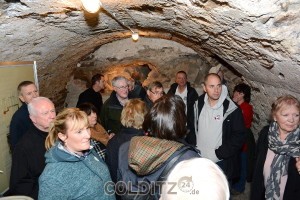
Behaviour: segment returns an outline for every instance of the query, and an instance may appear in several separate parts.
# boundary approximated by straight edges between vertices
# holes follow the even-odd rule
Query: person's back
[[[125,105],[123,111],[122,109],[121,118],[122,128],[120,132],[116,134],[113,138],[109,140],[107,147],[106,153],[107,155],[106,162],[109,168],[110,173],[113,181],[117,182],[118,155],[120,146],[124,143],[131,140],[132,137],[136,136],[140,136],[144,135],[144,131],[142,130],[142,126],[144,119],[145,115],[148,111],[145,102],[139,99],[130,99]]]
[[[179,142],[161,139],[156,138],[147,136],[136,136],[131,139],[131,141],[125,143],[120,147],[119,152],[119,159],[118,180],[126,183],[125,187],[130,194],[125,196],[127,198],[131,196],[130,193],[136,193],[140,192],[144,193],[148,192],[140,185],[148,185],[155,184],[160,177],[169,162],[172,162],[172,159],[182,153],[179,158],[175,160],[173,164],[174,166],[181,161],[190,159],[191,158],[200,157],[199,152],[191,146],[185,153],[186,148],[185,144]],[[159,193],[155,195],[159,195]],[[132,196],[136,196],[135,194]],[[123,190],[124,188],[120,189]]]
[[[37,88],[33,82],[29,81],[24,81],[19,84],[17,89],[19,94],[19,98],[22,103],[22,106],[16,111],[12,117],[10,125],[9,136],[9,142],[11,149],[11,151],[13,151],[16,145],[22,137],[28,130],[32,124],[31,119],[30,121],[27,105],[29,103],[35,98],[39,96],[39,94]]]
[[[146,116],[143,124],[143,128],[149,136],[137,136],[132,138],[130,142],[125,143],[120,147],[119,154],[119,181],[123,181],[128,184],[133,183],[132,192],[142,191],[145,192],[142,188],[138,187],[135,183],[146,184],[155,183],[158,179],[166,166],[166,163],[179,154],[184,150],[186,145],[184,142],[184,138],[187,132],[186,127],[186,117],[184,113],[184,103],[180,97],[172,95],[166,95],[159,99],[151,109],[149,113]],[[180,161],[200,156],[197,150],[191,147],[193,149],[188,149],[178,159],[174,161],[175,164]],[[130,185],[125,185],[125,187]]]

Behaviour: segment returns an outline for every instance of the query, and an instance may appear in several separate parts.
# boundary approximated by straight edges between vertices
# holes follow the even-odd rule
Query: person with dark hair
[[[203,89],[206,93],[200,96],[195,104],[195,131],[197,140],[197,147],[201,152],[202,156],[211,160],[220,166],[228,178],[230,184],[233,180],[240,177],[240,173],[239,152],[245,140],[245,128],[241,109],[228,97],[228,91],[226,86],[221,83],[221,78],[216,74],[212,73],[205,76],[204,81]]]
[[[156,101],[164,95],[164,89],[162,83],[158,81],[155,81],[151,83],[147,86],[147,92],[146,90],[147,95],[145,96],[144,101],[149,109],[154,105],[155,101]]]
[[[176,74],[175,83],[172,84],[168,92],[168,94],[174,94],[180,96],[183,100],[185,104],[186,107],[185,112],[188,117],[191,116],[194,111],[193,106],[198,97],[198,93],[197,92],[190,84],[187,80],[187,75],[185,71],[178,71]],[[193,134],[188,134],[186,138],[186,141],[191,144],[196,145],[195,141],[196,141],[195,135]],[[193,125],[190,119],[189,121],[188,119],[187,124],[188,129],[190,129]]]
[[[291,95],[284,95],[277,98],[273,104],[271,109],[272,121],[269,126],[264,127],[259,134],[259,137],[257,141],[256,154],[256,160],[253,177],[251,188],[250,199],[253,200],[271,200],[275,199],[286,200],[296,200],[300,199],[300,150],[299,152],[300,132],[299,124],[300,122],[300,101]]]
[[[107,156],[106,162],[109,168],[111,175],[112,179],[116,184],[117,180],[118,159],[115,159],[118,157],[119,151],[120,146],[124,143],[131,140],[132,137],[137,136],[143,136],[144,132],[142,128],[143,121],[145,116],[148,111],[146,104],[141,100],[136,98],[134,99],[130,99],[125,105],[122,111],[121,115],[121,119],[122,127],[120,133],[116,134],[108,143],[106,152]]]
[[[99,116],[103,103],[102,96],[100,92],[102,90],[105,88],[105,80],[103,75],[101,74],[96,74],[92,77],[91,81],[92,85],[91,87],[87,89],[79,95],[78,101],[76,105],[76,107],[79,107],[80,104],[87,102],[91,103],[96,107],[98,112],[97,113]]]
[[[146,95],[146,91],[142,85],[142,83],[140,81],[140,76],[138,72],[135,72],[131,74],[131,79],[130,77],[128,81],[129,91],[128,96],[130,99],[137,98],[144,99]]]
[[[234,87],[233,96],[232,100],[236,103],[238,104],[242,111],[245,125],[246,129],[246,141],[243,146],[241,150],[240,156],[241,168],[241,174],[239,179],[233,184],[231,192],[233,195],[237,194],[241,194],[245,189],[246,181],[247,179],[250,183],[251,182],[252,176],[254,157],[255,147],[255,139],[253,134],[250,128],[252,123],[253,117],[253,109],[251,103],[250,105],[251,95],[251,90],[250,86],[244,83],[240,83]]]
[[[27,106],[32,100],[33,99],[39,96],[39,93],[37,88],[35,84],[31,81],[23,81],[18,85],[17,89],[20,101],[22,102],[22,106],[13,114],[10,124],[10,128],[8,138],[10,139],[8,140],[12,153],[16,145],[24,134],[25,134],[32,124],[32,122],[29,117],[29,114]]]
[[[183,148],[187,145],[184,139],[187,133],[186,125],[185,104],[179,96],[173,95],[166,95],[157,100],[157,101],[146,115],[143,124],[144,131],[147,132],[148,136],[135,136],[130,141],[125,143],[120,147],[119,154],[119,173],[122,181],[126,183],[140,183],[144,181],[145,184],[157,181],[166,166],[166,163],[179,154],[184,153],[173,163],[174,167],[178,162],[195,157],[200,157],[199,153],[196,149],[192,150]],[[188,150],[183,153],[183,149]]]
[[[51,125],[45,143],[47,151],[45,155],[46,161],[46,166],[38,181],[39,185],[39,200],[63,200],[67,199],[96,200],[114,200],[116,196],[107,194],[107,192],[114,189],[110,186],[105,186],[105,184],[111,180],[108,169],[105,163],[90,145],[90,131],[88,119],[86,113],[76,108],[67,108],[60,112]]]
[[[78,108],[86,113],[88,117],[89,124],[91,135],[91,143],[93,147],[94,147],[96,151],[100,156],[101,158],[105,159],[106,145],[107,147],[108,142],[114,135],[113,133],[109,134],[107,132],[102,125],[97,122],[97,118],[98,118],[97,114],[97,110],[95,106],[93,104],[89,103],[81,103]]]
[[[28,109],[30,118],[33,124],[24,135],[15,147],[12,157],[12,162],[10,180],[9,190],[4,194],[5,196],[18,195],[23,195],[31,197],[34,199],[38,199],[38,193],[39,187],[38,180],[45,166],[45,157],[44,157],[46,150],[45,145],[45,141],[48,134],[49,129],[51,122],[55,120],[56,113],[54,105],[48,98],[44,97],[37,97],[32,99],[28,105]]]

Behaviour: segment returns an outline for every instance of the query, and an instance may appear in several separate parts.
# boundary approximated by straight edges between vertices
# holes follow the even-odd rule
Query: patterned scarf
[[[270,175],[267,180],[265,196],[267,200],[280,200],[280,185],[281,177],[287,174],[288,163],[291,157],[300,157],[300,143],[299,136],[300,132],[299,127],[294,131],[289,133],[287,137],[286,136],[286,141],[282,142],[279,136],[278,125],[275,121],[270,125],[268,137],[269,149],[275,153],[275,156],[271,164],[271,171]]]

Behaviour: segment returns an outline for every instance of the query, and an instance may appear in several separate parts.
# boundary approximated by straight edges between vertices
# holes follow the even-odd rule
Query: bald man
[[[48,134],[50,123],[55,119],[56,115],[54,104],[47,98],[43,97],[35,97],[28,105],[29,116],[33,124],[15,147],[12,158],[12,164],[10,182],[10,186],[9,190],[4,196],[17,195],[23,195],[31,197],[34,199],[38,199],[38,179],[43,170],[45,166],[45,159],[44,155],[46,151],[45,146],[45,140]]]
[[[233,179],[239,177],[240,168],[239,159],[239,152],[245,140],[245,127],[241,110],[228,96],[228,91],[226,86],[222,85],[221,78],[216,74],[212,73],[205,76],[203,88],[206,93],[200,96],[195,104],[195,110],[197,110],[195,125],[196,133],[196,141],[197,147],[201,152],[202,157],[210,159],[221,167],[228,178],[229,182]]]

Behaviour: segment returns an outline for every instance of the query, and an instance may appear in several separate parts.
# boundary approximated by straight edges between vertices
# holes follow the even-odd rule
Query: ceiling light
[[[82,5],[83,9],[89,13],[96,13],[98,12],[102,5],[100,1],[101,0],[81,0]]]
[[[136,41],[139,39],[139,34],[136,32],[132,32],[132,38],[135,42]]]
[[[138,32],[134,32],[130,27],[126,25],[122,22],[116,17],[115,13],[111,12],[105,8],[102,4],[100,0],[81,0],[82,6],[85,11],[89,13],[95,14],[96,13],[100,10],[100,8],[104,11],[106,11],[110,17],[111,17],[116,21],[122,26],[126,28],[131,31],[132,35],[131,33],[132,39],[133,41],[137,41],[139,39],[139,35]]]

